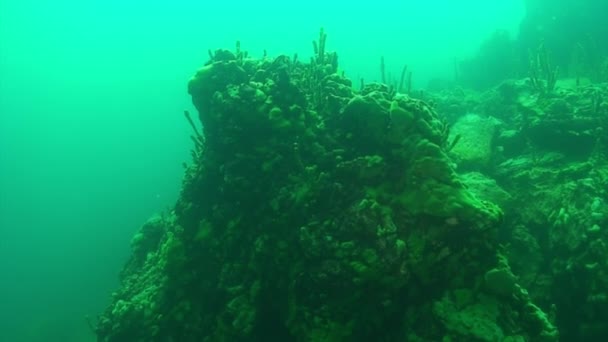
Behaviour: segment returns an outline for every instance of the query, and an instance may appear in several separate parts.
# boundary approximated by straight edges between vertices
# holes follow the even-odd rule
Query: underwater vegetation
[[[132,254],[121,274],[121,283],[95,327],[98,341],[603,341],[608,338],[608,193],[608,85],[599,77],[583,82],[580,77],[560,74],[561,62],[550,59],[551,44],[538,43],[527,55],[525,75],[506,71],[494,80],[469,78],[471,89],[459,86],[430,92],[412,91],[411,74],[405,67],[400,82],[393,82],[363,83],[357,90],[339,67],[337,53],[327,50],[327,34],[321,29],[311,60],[301,61],[297,55],[254,58],[241,49],[213,51],[187,85],[198,115],[184,114],[193,131],[192,161],[186,165],[180,197],[172,210],[149,219],[132,239]],[[479,59],[496,60],[507,50],[510,57],[519,55],[506,36],[497,33],[482,49]],[[491,67],[519,65],[511,60]]]

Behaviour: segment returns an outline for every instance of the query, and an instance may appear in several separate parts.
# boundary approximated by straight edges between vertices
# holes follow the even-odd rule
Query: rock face
[[[287,57],[251,59],[241,52],[218,51],[190,81],[188,88],[204,128],[185,174],[181,195],[173,211],[148,222],[134,238],[134,255],[122,273],[122,287],[115,293],[111,304],[97,322],[98,341],[541,341],[557,341],[557,331],[516,280],[498,248],[497,231],[502,222],[502,209],[471,192],[458,177],[447,155],[449,129],[433,108],[422,101],[392,92],[383,85],[371,84],[355,92],[349,80],[339,75],[335,55],[324,52],[324,38],[312,63],[302,63]]]

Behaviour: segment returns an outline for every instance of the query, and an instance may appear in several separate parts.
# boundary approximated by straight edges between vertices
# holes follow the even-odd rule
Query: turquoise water
[[[193,1],[149,2],[125,5],[123,1],[0,1],[0,341],[94,341],[85,317],[98,315],[108,303],[110,294],[118,285],[117,274],[128,256],[131,236],[150,215],[173,205],[179,192],[183,161],[189,160],[190,128],[181,113],[185,109],[193,110],[186,89],[187,80],[207,58],[207,49],[232,48],[238,39],[249,53],[261,55],[265,48],[270,55],[298,53],[306,58],[311,52],[311,42],[322,25],[328,33],[328,49],[339,51],[341,65],[353,79],[378,80],[380,56],[385,56],[388,70],[398,74],[405,63],[414,72],[414,86],[423,87],[432,77],[452,77],[454,60],[475,54],[481,42],[498,28],[515,33],[523,15],[523,4],[516,1],[421,1],[352,2],[340,1],[328,5],[323,1],[293,2],[237,2],[207,5]]]

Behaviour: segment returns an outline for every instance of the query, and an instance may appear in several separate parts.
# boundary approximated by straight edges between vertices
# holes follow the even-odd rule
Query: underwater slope
[[[558,332],[515,279],[505,256],[498,251],[497,229],[502,222],[502,210],[467,188],[456,174],[446,153],[452,146],[448,126],[428,104],[380,84],[368,84],[358,91],[338,71],[337,54],[325,52],[325,34],[321,32],[313,60],[305,63],[291,57],[252,59],[244,51],[217,50],[188,84],[204,130],[194,135],[193,163],[187,167],[180,199],[171,213],[150,219],[133,239],[133,254],[122,273],[122,286],[114,295],[110,305],[97,322],[98,341],[439,341],[558,341]]]
[[[546,88],[554,81],[546,74],[541,79],[507,80],[497,87],[481,94],[467,91],[448,91],[433,95],[433,102],[453,123],[451,134],[466,133],[460,129],[465,121],[472,127],[450,153],[461,169],[468,168],[471,172],[462,175],[463,179],[471,179],[473,175],[483,172],[486,178],[492,180],[485,190],[495,198],[503,198],[501,205],[508,218],[500,230],[500,236],[513,271],[536,303],[551,313],[560,332],[560,341],[608,341],[607,317],[608,261],[608,210],[606,189],[608,185],[608,86],[601,74],[595,74],[599,82],[573,78],[559,78],[551,89]],[[473,143],[478,147],[489,145],[488,158],[473,158],[481,155],[462,148]],[[482,132],[489,122],[500,121],[484,144],[482,134],[470,134],[474,132]],[[463,112],[476,113],[463,116]]]

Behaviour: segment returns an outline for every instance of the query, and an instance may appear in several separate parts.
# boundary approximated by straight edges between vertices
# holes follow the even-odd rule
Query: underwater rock
[[[435,302],[433,308],[434,313],[441,319],[452,339],[453,338],[470,341],[482,341],[489,342],[502,341],[506,338],[503,331],[497,323],[500,311],[498,302],[488,297],[484,297],[476,303],[459,308],[446,296],[440,301]]]
[[[500,123],[494,118],[490,117],[484,118],[478,115],[473,114],[469,114],[462,117],[451,127],[450,132],[453,138],[459,136],[460,138],[453,148],[450,150],[450,154],[454,157],[460,168],[467,170],[474,169],[478,170],[486,167],[490,161],[493,154],[495,136]]]
[[[502,208],[510,208],[512,200],[512,196],[497,184],[495,180],[483,174],[476,172],[469,172],[461,175],[460,178],[470,191],[476,195],[476,197],[498,204]]]
[[[350,81],[337,73],[336,54],[321,52],[308,64],[282,56],[272,59],[245,59],[242,53],[217,53],[190,81],[189,90],[204,130],[204,145],[197,143],[175,208],[156,225],[162,233],[156,248],[146,247],[146,260],[138,267],[126,265],[121,286],[96,326],[99,341],[402,341],[414,336],[422,341],[455,340],[495,341],[505,339],[539,340],[552,326],[533,317],[540,317],[532,309],[525,318],[516,314],[533,303],[528,297],[506,298],[504,291],[478,293],[478,284],[505,278],[499,269],[497,232],[503,221],[503,210],[487,198],[478,198],[485,191],[469,189],[454,169],[447,153],[449,128],[433,108],[424,101],[393,93],[383,85],[369,85],[358,94],[350,88]],[[134,240],[143,252],[143,236]],[[451,298],[458,295],[461,304],[454,304]]]

